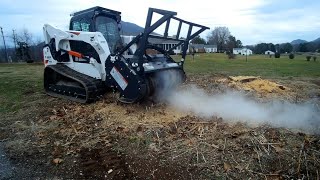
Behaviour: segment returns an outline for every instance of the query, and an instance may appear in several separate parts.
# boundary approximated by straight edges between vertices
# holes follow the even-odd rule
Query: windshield
[[[116,49],[121,45],[121,40],[118,28],[118,24],[117,23],[114,19],[104,16],[98,16],[96,19],[96,30],[102,33],[105,38],[107,42],[111,53],[115,53]]]

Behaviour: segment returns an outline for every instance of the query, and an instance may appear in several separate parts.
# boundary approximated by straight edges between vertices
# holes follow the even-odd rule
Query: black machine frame
[[[172,40],[180,42],[166,51],[168,53],[173,50],[179,46],[182,46],[182,54],[181,52],[182,58],[180,64],[182,67],[187,53],[188,46],[190,41],[201,33],[209,28],[205,26],[194,23],[175,17],[177,14],[176,12],[163,10],[154,8],[149,8],[146,22],[144,32],[138,35],[128,44],[120,50],[117,54],[123,54],[127,50],[134,44],[137,43],[139,47],[134,54],[134,59],[136,59],[139,66],[142,66],[142,60],[149,43],[148,39],[151,38],[161,39],[168,40]],[[168,36],[168,32],[170,25],[171,18],[179,22],[177,33],[174,38]],[[166,23],[165,28],[164,34],[162,36],[151,34],[164,23]],[[181,28],[183,24],[189,25],[187,35],[184,39],[180,39]],[[162,17],[154,23],[152,24],[153,13],[155,13],[162,15]],[[193,26],[199,28],[197,32],[192,33]]]

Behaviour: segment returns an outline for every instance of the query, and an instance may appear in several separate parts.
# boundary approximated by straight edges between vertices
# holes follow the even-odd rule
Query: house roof
[[[204,45],[204,48],[217,48],[217,45]]]
[[[191,44],[190,47],[198,49],[203,48],[204,48],[204,44]]]
[[[244,48],[233,48],[233,50],[250,50],[252,49]]]
[[[179,43],[179,41],[169,40],[164,39],[152,38],[148,38],[148,41],[152,44],[175,44]]]
[[[217,45],[212,45],[198,44],[191,44],[190,47],[199,49],[202,48],[217,48]]]

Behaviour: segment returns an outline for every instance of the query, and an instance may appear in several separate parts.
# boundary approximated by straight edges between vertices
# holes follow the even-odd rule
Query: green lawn
[[[43,68],[44,68],[43,64],[0,64],[0,113],[13,112],[19,109],[25,102],[29,101],[36,100],[43,91],[42,81],[43,77]]]
[[[247,62],[245,56],[237,56],[237,58],[233,60],[229,60],[225,54],[196,54],[194,61],[191,60],[191,56],[188,56],[185,65],[186,74],[207,74],[220,73],[230,75],[249,75],[260,76],[268,78],[287,77],[312,77],[310,78],[320,77],[320,58],[315,62],[313,61],[307,62],[305,56],[296,56],[294,60],[290,60],[287,56],[283,56],[279,59],[270,58],[263,55],[257,55],[249,56]],[[43,92],[43,64],[0,64],[0,113],[14,112],[23,106],[26,102],[30,102],[42,97]],[[177,55],[174,59],[180,59]]]
[[[288,56],[282,55],[280,59],[270,58],[265,55],[256,55],[248,56],[247,62],[245,56],[238,55],[236,59],[230,60],[227,57],[227,55],[218,53],[212,54],[195,54],[195,60],[191,62],[191,56],[188,56],[185,65],[185,69],[187,73],[194,74],[221,73],[231,75],[250,75],[266,77],[320,77],[320,57],[318,57],[317,61],[306,61],[306,57],[302,55],[298,55],[292,60],[289,59]],[[175,57],[176,60],[180,58]]]

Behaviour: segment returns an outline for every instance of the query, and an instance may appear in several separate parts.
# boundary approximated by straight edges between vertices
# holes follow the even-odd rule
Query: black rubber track
[[[45,68],[44,77],[44,87],[47,94],[55,97],[67,99],[78,102],[83,103],[89,103],[95,101],[97,98],[97,96],[103,94],[104,88],[102,81],[83,74],[76,71],[62,64],[55,65],[49,65]],[[74,82],[77,82],[84,87],[78,87],[74,88],[70,86],[57,85],[53,82],[57,82],[57,80],[52,80],[57,74],[66,77]],[[83,92],[85,93],[79,93],[79,91]]]

